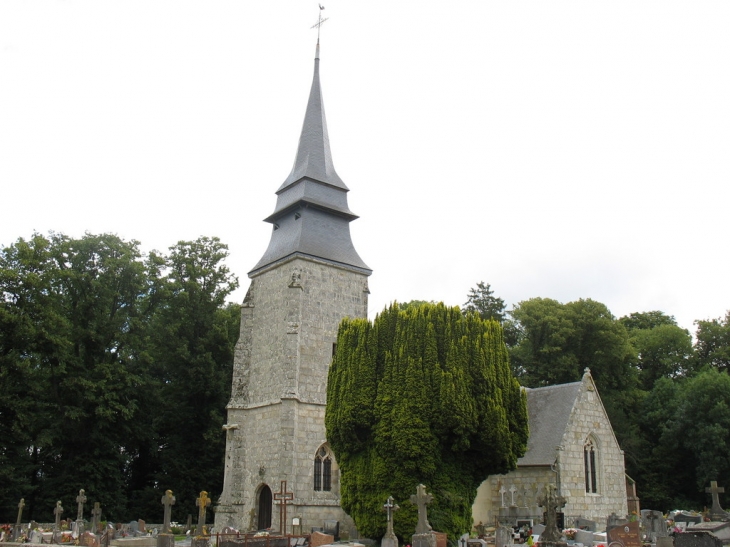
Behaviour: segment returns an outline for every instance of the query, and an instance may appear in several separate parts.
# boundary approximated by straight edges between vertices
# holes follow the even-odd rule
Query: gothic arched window
[[[318,450],[314,460],[314,491],[331,491],[332,477],[332,457],[328,450],[324,445]]]
[[[596,447],[594,441],[589,437],[584,446],[584,458],[585,480],[586,493],[597,493],[597,485],[598,483],[597,478]]]

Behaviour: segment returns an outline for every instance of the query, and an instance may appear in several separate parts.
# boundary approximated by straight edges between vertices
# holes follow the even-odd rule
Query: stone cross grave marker
[[[23,509],[25,504],[24,501],[22,497],[18,505],[18,513],[16,523],[14,527],[13,534],[13,541],[16,541],[20,534],[22,515]]]
[[[515,485],[514,484],[510,487],[509,491],[511,494],[511,505],[512,507],[516,506],[515,498],[515,494],[517,491],[517,489]]]
[[[501,495],[501,507],[506,507],[505,502],[505,495],[507,490],[505,489],[504,485],[502,485],[499,490],[499,494]]]
[[[293,492],[287,492],[287,481],[282,480],[280,484],[280,491],[273,494],[274,500],[279,502],[279,510],[280,530],[283,535],[286,535],[287,531],[287,506],[294,498]]]
[[[79,521],[83,520],[83,512],[84,504],[87,500],[84,489],[80,489],[79,494],[76,498],[78,510],[77,508],[77,516],[76,520]]]
[[[649,539],[653,544],[658,537],[667,537],[667,525],[662,513],[660,511],[650,510],[641,510],[641,523],[648,540]]]
[[[430,532],[432,528],[427,519],[427,510],[426,506],[433,500],[433,496],[426,493],[426,487],[422,484],[417,485],[417,491],[416,495],[410,495],[410,501],[418,506],[418,521],[415,530],[416,534],[424,534]]]
[[[381,547],[398,547],[398,541],[397,537],[394,533],[393,526],[393,513],[401,508],[394,502],[394,497],[390,495],[383,506],[383,510],[386,512],[387,518],[387,529],[385,534],[381,541]]]
[[[56,507],[55,507],[53,512],[55,516],[54,530],[57,531],[61,528],[60,527],[61,516],[64,510],[62,506],[61,501],[57,501]]]
[[[93,508],[91,512],[92,518],[92,530],[91,530],[94,534],[98,533],[99,526],[101,513],[100,502],[95,502]]]
[[[204,532],[204,527],[206,519],[206,510],[209,505],[211,505],[211,500],[208,496],[207,491],[200,491],[200,497],[196,499],[196,506],[199,508],[198,523],[196,531],[196,536],[202,536]]]
[[[545,508],[546,515],[545,524],[545,529],[540,537],[541,542],[558,542],[562,535],[557,526],[557,509],[564,507],[566,503],[566,499],[562,496],[556,495],[555,486],[551,484],[548,484],[543,495],[537,501],[539,506]]]
[[[710,516],[712,520],[720,520],[727,517],[727,514],[722,508],[719,501],[719,494],[725,491],[723,487],[718,487],[717,481],[711,481],[711,486],[705,489],[706,493],[712,493],[712,507],[710,512]]]
[[[175,504],[176,499],[173,495],[172,490],[167,489],[165,495],[161,498],[161,502],[164,507],[163,528],[162,533],[167,534],[171,533],[170,525],[171,519],[171,506]]]

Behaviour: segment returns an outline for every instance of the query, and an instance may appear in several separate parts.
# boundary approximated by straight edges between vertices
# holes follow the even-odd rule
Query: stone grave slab
[[[574,542],[580,543],[587,547],[592,547],[594,543],[594,532],[586,530],[578,529],[575,534]]]
[[[157,539],[150,536],[144,537],[133,537],[117,538],[110,541],[110,545],[114,547],[156,547],[157,543]]]
[[[709,532],[711,533],[720,539],[725,543],[730,543],[730,522],[702,522],[694,524],[688,525],[685,532]]]
[[[722,547],[722,541],[711,533],[706,531],[697,531],[693,532],[685,532],[677,534],[674,539],[674,547]]]

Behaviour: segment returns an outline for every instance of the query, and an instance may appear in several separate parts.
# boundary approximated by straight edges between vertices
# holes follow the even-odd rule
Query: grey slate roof
[[[319,44],[317,44],[315,60],[314,76],[304,120],[297,153],[292,171],[277,192],[278,193],[305,176],[347,191],[347,187],[335,171],[331,155],[323,101],[319,78]]]
[[[296,157],[291,173],[277,191],[277,202],[274,212],[264,220],[274,225],[269,246],[261,259],[248,275],[253,276],[261,269],[295,256],[311,257],[347,267],[352,267],[368,275],[372,272],[359,256],[351,242],[349,222],[358,218],[348,207],[346,194],[349,190],[334,170],[331,154],[319,78],[319,44],[317,44],[313,82],[310,93]]]
[[[562,440],[573,408],[580,393],[583,381],[571,383],[532,389],[526,388],[529,425],[530,429],[526,452],[524,456],[518,460],[518,466],[534,466],[551,465],[556,461],[557,447],[562,444]]]

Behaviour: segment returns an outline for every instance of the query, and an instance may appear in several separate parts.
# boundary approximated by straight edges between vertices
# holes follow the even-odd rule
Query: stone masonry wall
[[[365,317],[367,313],[367,275],[319,261],[297,258],[262,272],[254,278],[243,305],[241,331],[235,353],[231,400],[228,407],[226,466],[223,492],[216,510],[215,525],[218,529],[228,525],[245,531],[255,526],[259,492],[265,483],[275,493],[279,491],[281,481],[286,479],[288,491],[294,493],[294,500],[287,508],[287,521],[300,516],[304,532],[323,525],[323,520],[340,520],[342,532],[355,527],[339,506],[339,471],[334,461],[331,492],[313,491],[314,456],[325,441],[324,419],[327,375],[339,324],[344,317]],[[275,504],[272,511],[272,528],[279,529],[279,508]]]
[[[605,524],[606,517],[614,512],[618,515],[627,515],[624,455],[620,448],[597,391],[590,375],[585,375],[582,388],[568,423],[562,444],[563,450],[559,451],[562,495],[568,500],[565,513],[580,515]],[[597,493],[586,493],[585,481],[584,446],[590,435],[596,446]]]

